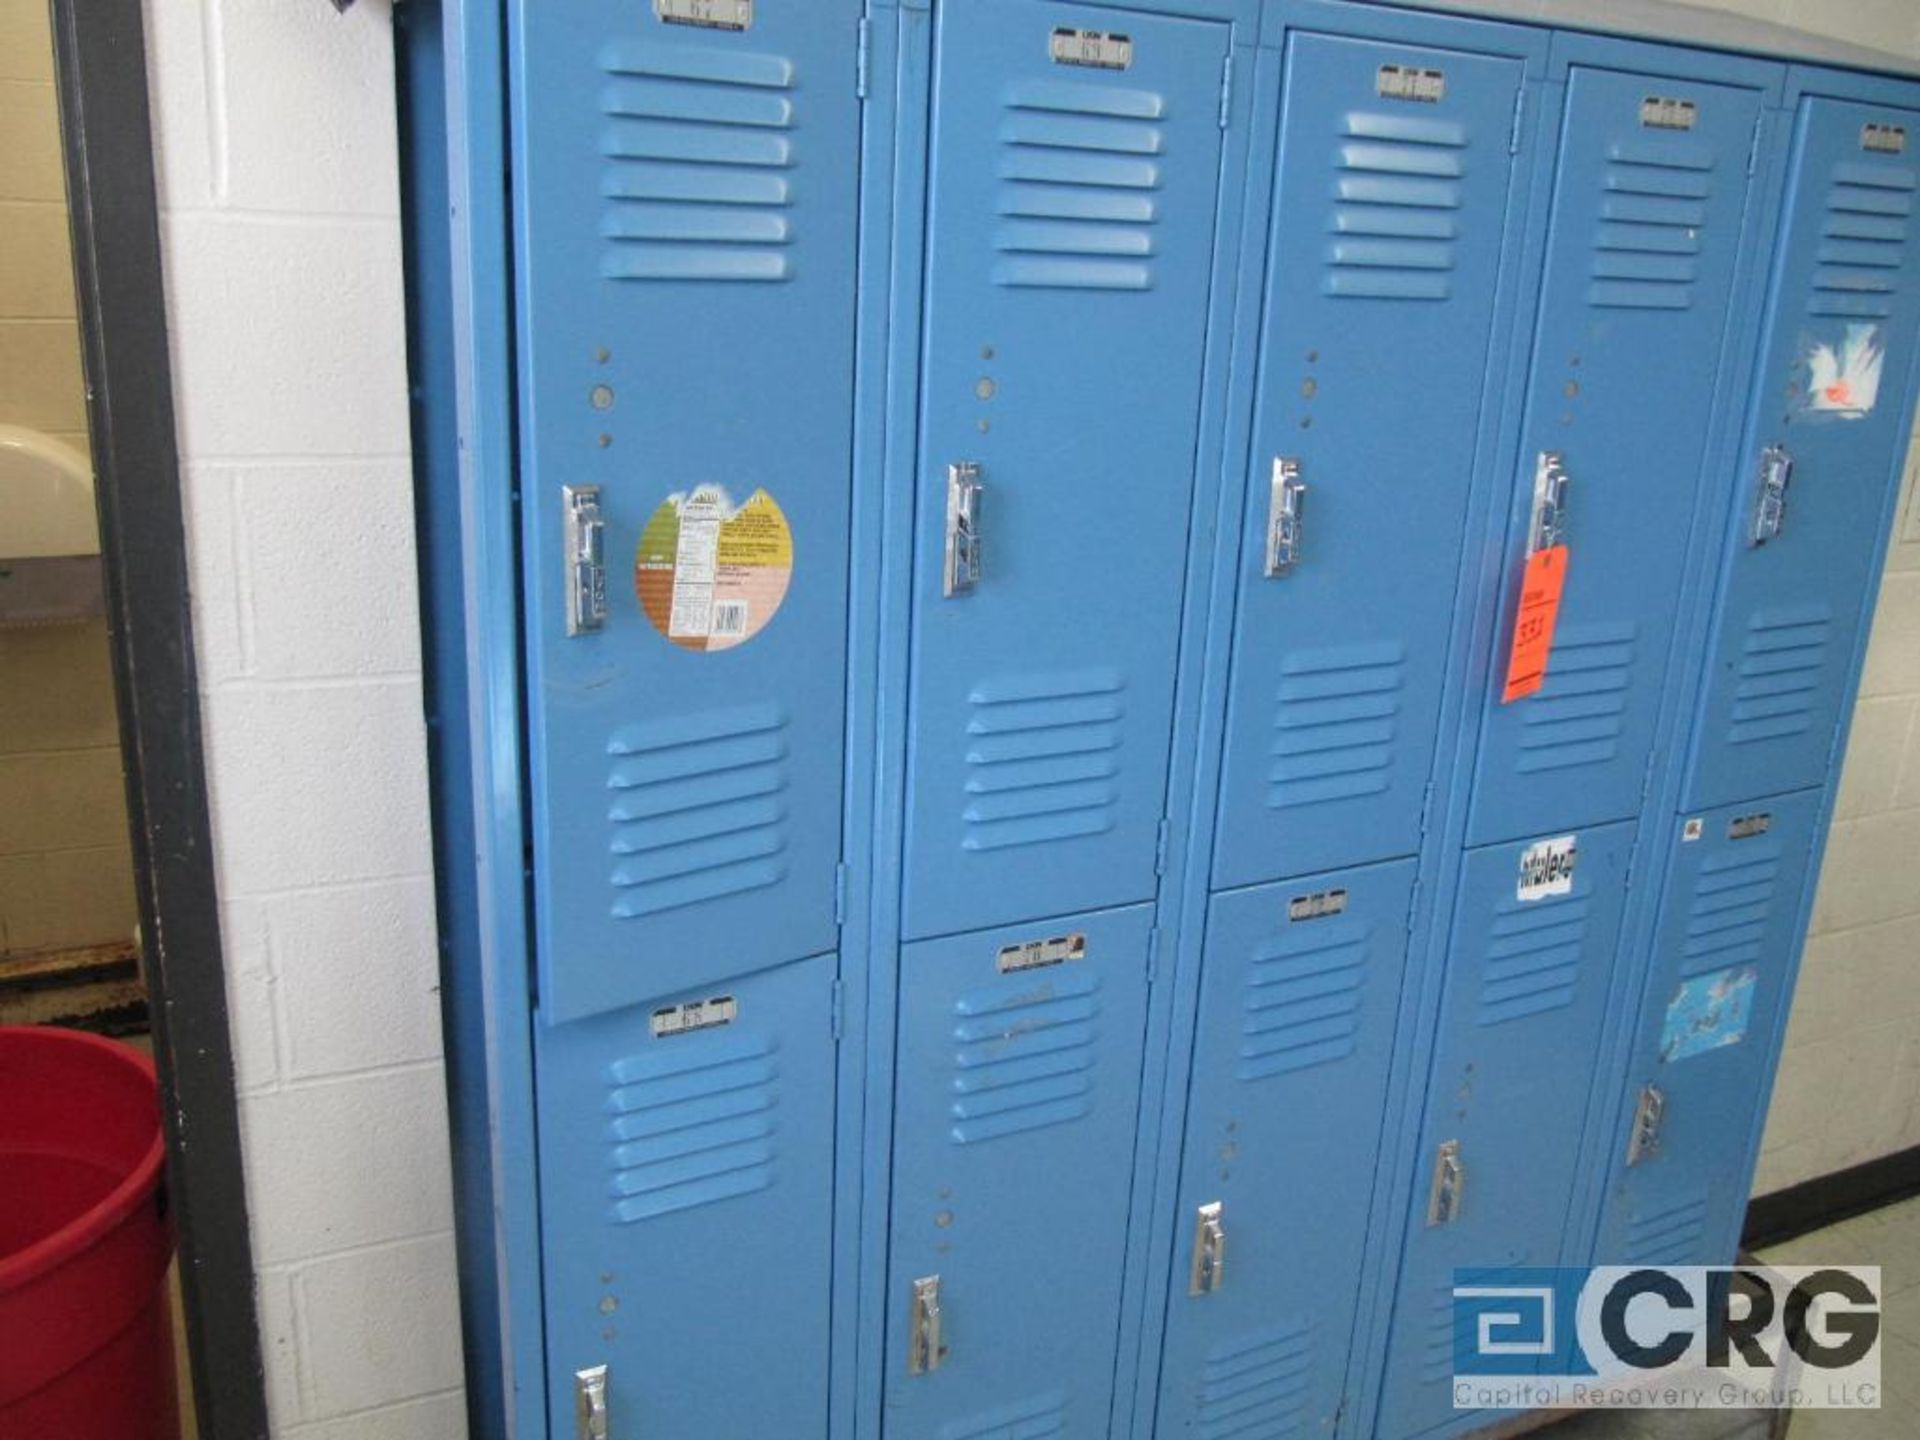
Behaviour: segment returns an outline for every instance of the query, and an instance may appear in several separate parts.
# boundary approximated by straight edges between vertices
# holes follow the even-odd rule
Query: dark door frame
[[[202,1440],[264,1440],[268,1430],[200,721],[154,173],[141,0],[50,0],[92,449],[143,953],[169,1150],[168,1199],[177,1224],[186,1336]]]

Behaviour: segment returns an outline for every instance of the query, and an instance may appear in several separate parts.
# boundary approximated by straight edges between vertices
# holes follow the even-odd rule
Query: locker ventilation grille
[[[1890,318],[1914,209],[1915,173],[1893,166],[1851,162],[1836,166],[1828,198],[1808,312],[1815,317]]]
[[[792,63],[783,57],[703,47],[614,42],[602,51],[602,171],[601,274],[611,280],[755,282],[784,281],[791,275],[791,171],[795,165]]]
[[[1425,1385],[1447,1383],[1455,1373],[1456,1328],[1473,1324],[1470,1307],[1456,1307],[1450,1281],[1441,1285],[1428,1320],[1426,1342],[1421,1353],[1420,1378]]]
[[[777,1070],[771,1041],[749,1034],[714,1032],[672,1038],[643,1055],[617,1060],[608,1071],[613,1211],[616,1221],[636,1222],[763,1190],[774,1184],[774,1144]]]
[[[1464,125],[1444,120],[1364,112],[1348,113],[1336,158],[1335,198],[1322,292],[1332,297],[1440,301],[1450,298],[1455,267],[1468,135]]]
[[[1764,608],[1753,613],[1745,636],[1727,738],[1733,745],[1760,742],[1803,733],[1810,727],[1826,666],[1832,611],[1824,602],[1796,606]]]
[[[1702,1263],[1708,1211],[1708,1197],[1696,1192],[1679,1202],[1638,1217],[1630,1224],[1621,1263],[1629,1265],[1685,1265]]]
[[[963,995],[955,1002],[955,1040],[951,1139],[960,1144],[973,1144],[1076,1121],[1091,1113],[1099,1001],[1097,972],[1084,962],[1022,981],[1007,981]]]
[[[1517,769],[1524,774],[1603,764],[1615,757],[1624,724],[1636,650],[1637,628],[1631,621],[1563,626],[1556,636],[1543,688],[1524,705]]]
[[[1681,974],[1683,978],[1760,960],[1780,874],[1781,846],[1774,841],[1755,837],[1742,842],[1730,852],[1706,861],[1696,882],[1687,921]]]
[[[1255,954],[1244,1003],[1246,1013],[1238,1074],[1242,1080],[1258,1080],[1341,1060],[1353,1052],[1365,977],[1364,967],[1369,926],[1359,919],[1345,918],[1289,928],[1288,938],[1263,945]]]
[[[1485,952],[1487,957],[1478,1015],[1480,1025],[1495,1025],[1561,1008],[1574,999],[1591,906],[1587,885],[1577,879],[1573,895],[1525,903],[1512,898],[1498,905]]]
[[[979,683],[970,694],[971,712],[967,734],[963,849],[979,851],[1048,843],[1104,833],[1113,828],[1124,714],[1123,679],[1110,669],[1072,673],[1002,677]]]
[[[1163,184],[1165,98],[1155,92],[1091,83],[1030,80],[1015,82],[1008,91],[1000,138],[1004,142],[996,249],[1002,256],[994,271],[995,283],[1007,287],[1140,291],[1152,287],[1159,204],[1154,194]]]
[[[1067,1397],[1057,1392],[1050,1393],[996,1408],[988,1412],[947,1423],[936,1432],[937,1440],[1050,1440],[1067,1432]]]
[[[1280,1440],[1297,1432],[1311,1377],[1314,1339],[1310,1321],[1242,1337],[1213,1348],[1203,1363],[1195,1434],[1196,1440]]]
[[[1648,136],[1611,145],[1596,237],[1589,300],[1598,309],[1684,310],[1692,305],[1716,154],[1713,148],[1681,136]]]
[[[1269,754],[1267,805],[1276,810],[1384,792],[1391,784],[1397,721],[1404,684],[1405,646],[1394,642],[1291,652],[1283,661]]]
[[[777,706],[761,705],[681,716],[619,730],[608,743],[612,871],[615,918],[638,918],[776,884],[787,874],[784,792],[787,782],[787,717]]]

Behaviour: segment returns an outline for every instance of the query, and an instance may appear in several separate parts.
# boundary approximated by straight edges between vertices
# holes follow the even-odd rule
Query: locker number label
[[[1306,921],[1340,915],[1347,911],[1350,893],[1343,887],[1294,897],[1288,904],[1288,919],[1292,922]]]
[[[1376,79],[1376,91],[1382,98],[1427,103],[1438,103],[1446,97],[1447,82],[1444,70],[1389,64],[1379,67]]]
[[[754,0],[654,0],[654,11],[658,19],[664,23],[743,32],[750,28],[754,19]]]
[[[731,1023],[737,1018],[738,1004],[732,995],[724,995],[655,1010],[650,1017],[651,1030],[656,1037],[665,1038],[723,1026]]]
[[[1742,840],[1766,834],[1771,829],[1772,817],[1769,811],[1735,817],[1729,824],[1728,836],[1730,840]]]
[[[1903,126],[1881,123],[1868,123],[1862,130],[1862,147],[1869,151],[1890,154],[1904,154],[1907,144],[1907,131]]]
[[[1520,856],[1517,897],[1521,902],[1529,902],[1572,893],[1577,853],[1577,835],[1568,835],[1537,842],[1529,846]]]
[[[1648,96],[1642,103],[1640,114],[1641,122],[1644,127],[1690,131],[1697,127],[1698,107],[1694,101],[1670,97]]]
[[[998,953],[998,967],[1001,973],[1012,973],[1048,967],[1085,959],[1087,952],[1087,940],[1083,932],[1029,941],[1002,947]]]
[[[1050,53],[1053,63],[1111,70],[1128,70],[1134,61],[1134,43],[1131,37],[1123,33],[1059,27],[1052,31],[1050,39]]]

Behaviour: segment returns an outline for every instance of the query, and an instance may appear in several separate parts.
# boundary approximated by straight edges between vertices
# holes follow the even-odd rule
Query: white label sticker
[[[732,996],[724,995],[700,1001],[662,1008],[653,1012],[650,1023],[654,1036],[664,1038],[730,1024],[738,1014],[737,1000]]]
[[[1697,126],[1698,108],[1695,102],[1671,97],[1649,96],[1642,103],[1640,115],[1642,124],[1647,127],[1691,131]]]
[[[1052,966],[1085,959],[1087,951],[1087,940],[1083,932],[1023,942],[1003,947],[998,951],[998,967],[1002,974]]]
[[[658,19],[665,23],[738,31],[745,31],[752,25],[754,17],[754,0],[654,0],[654,11]]]
[[[1446,76],[1443,70],[1388,64],[1378,68],[1376,83],[1377,93],[1384,98],[1430,103],[1437,103],[1445,98],[1446,90]]]
[[[1870,123],[1863,128],[1862,145],[1864,149],[1880,153],[1901,154],[1906,150],[1907,133],[1904,127],[1896,125]]]
[[[1885,339],[1880,325],[1868,322],[1847,322],[1841,336],[1803,338],[1805,385],[1802,407],[1815,415],[1854,420],[1870,417],[1877,405],[1884,367]]]
[[[1520,901],[1528,902],[1572,893],[1577,854],[1577,835],[1568,835],[1538,842],[1525,849],[1520,858],[1517,896]]]
[[[1684,843],[1696,842],[1701,839],[1704,833],[1704,822],[1702,818],[1694,817],[1686,820],[1683,827],[1682,839]]]
[[[1052,31],[1050,39],[1050,53],[1053,63],[1115,70],[1127,70],[1133,62],[1134,43],[1129,35],[1119,33],[1060,27]]]

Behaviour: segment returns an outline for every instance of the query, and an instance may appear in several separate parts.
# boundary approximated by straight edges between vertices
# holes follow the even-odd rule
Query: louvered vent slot
[[[1405,646],[1390,642],[1291,652],[1283,661],[1269,752],[1267,805],[1274,810],[1341,800],[1383,792],[1391,785],[1397,725],[1405,682]]]
[[[1824,602],[1757,610],[1751,617],[1743,643],[1728,735],[1729,743],[1742,744],[1778,739],[1805,732],[1811,725],[1826,666],[1831,628],[1831,610]]]
[[[1214,1348],[1203,1362],[1195,1435],[1198,1440],[1279,1440],[1300,1433],[1314,1355],[1311,1321],[1244,1336]]]
[[[601,93],[602,276],[615,281],[783,282],[792,274],[792,175],[796,165],[793,65],[783,57],[691,45],[626,43],[610,44],[601,55],[605,79]]]
[[[1631,1223],[1625,1243],[1626,1252],[1620,1263],[1635,1266],[1689,1265],[1702,1263],[1709,1207],[1707,1197],[1697,1192],[1674,1204],[1657,1209],[1638,1217]]]
[[[994,1408],[989,1411],[945,1424],[936,1432],[937,1440],[1051,1440],[1066,1433],[1068,1416],[1067,1398],[1057,1391]]]
[[[1522,708],[1522,725],[1516,769],[1529,774],[1605,763],[1616,757],[1624,725],[1636,651],[1637,627],[1631,622],[1566,625],[1556,634],[1544,685]]]
[[[637,1222],[766,1189],[774,1183],[777,1083],[775,1046],[754,1034],[718,1033],[677,1037],[661,1042],[644,1055],[620,1059],[608,1068],[608,1096],[612,1213],[617,1222]]]
[[[1009,88],[1000,137],[1002,143],[995,283],[1010,287],[1134,292],[1151,288],[1165,159],[1165,98],[1154,92],[1096,83],[1021,81]]]
[[[1914,208],[1915,172],[1895,166],[1849,162],[1836,166],[1828,198],[1808,312],[1815,317],[1854,318],[1890,318]]]
[[[1242,1080],[1258,1080],[1338,1061],[1353,1053],[1365,978],[1366,944],[1371,926],[1356,918],[1318,920],[1289,926],[1285,938],[1267,943],[1256,952],[1247,987],[1239,1075]]]
[[[1042,844],[1104,833],[1112,828],[1118,796],[1124,710],[1123,681],[1115,671],[1101,670],[998,678],[980,683],[971,693],[967,741],[963,848],[978,851]]]
[[[639,918],[776,884],[786,876],[787,718],[777,706],[765,705],[700,713],[623,728],[608,743],[613,907],[615,918]]]
[[[1684,978],[1760,961],[1780,874],[1781,847],[1773,841],[1756,838],[1743,841],[1729,852],[1703,863],[1687,918],[1681,974]]]
[[[1591,905],[1586,885],[1576,879],[1573,895],[1528,902],[1510,900],[1500,903],[1490,932],[1477,1023],[1495,1025],[1562,1008],[1574,999]]]
[[[1456,1305],[1450,1282],[1442,1282],[1427,1321],[1425,1342],[1421,1352],[1421,1379],[1426,1384],[1442,1383],[1450,1380],[1456,1372],[1456,1331],[1471,1326],[1473,1322],[1470,1310]]]
[[[1590,303],[1599,309],[1682,310],[1692,307],[1716,155],[1712,147],[1676,135],[1647,137],[1614,143],[1610,148],[1591,270]]]
[[[1092,1112],[1099,1002],[1097,972],[1083,962],[1019,984],[1006,982],[961,996],[955,1003],[955,1039],[951,1138],[958,1144],[974,1144],[1076,1121]]]
[[[1334,203],[1322,290],[1331,297],[1439,301],[1451,296],[1464,198],[1466,127],[1450,121],[1401,115],[1349,112],[1335,159]]]

